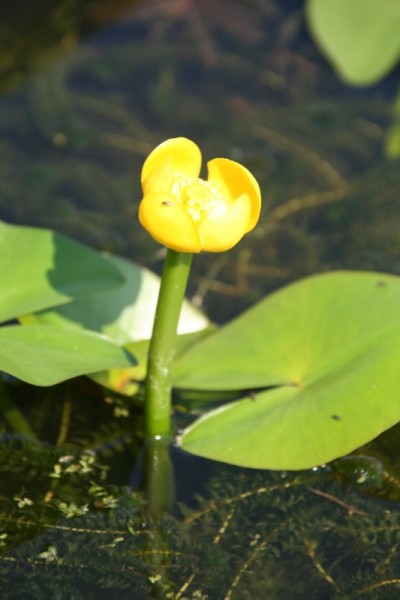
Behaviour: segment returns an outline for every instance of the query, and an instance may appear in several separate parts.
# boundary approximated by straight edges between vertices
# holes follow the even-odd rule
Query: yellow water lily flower
[[[236,162],[225,158],[216,158],[208,162],[208,180],[199,179],[201,164],[201,151],[194,142],[186,138],[179,137],[166,140],[152,151],[144,163],[141,177],[143,196],[139,209],[139,219],[142,225],[154,239],[169,248],[179,252],[196,253],[203,251],[219,252],[227,250],[236,245],[245,234],[254,228],[258,221],[261,207],[261,197],[259,185],[252,174],[243,166]]]

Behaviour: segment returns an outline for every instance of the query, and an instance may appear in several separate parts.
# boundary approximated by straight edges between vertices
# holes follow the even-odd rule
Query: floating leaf
[[[120,285],[124,280],[120,272],[97,252],[81,244],[48,230],[10,225],[0,222],[0,278],[3,283],[0,301],[0,321],[6,321],[31,312],[66,303],[79,295]]]
[[[400,278],[383,274],[360,272],[337,272],[308,278],[273,294],[221,330],[196,345],[177,361],[174,377],[175,387],[198,389],[254,389],[257,393],[246,395],[240,400],[213,410],[184,431],[181,444],[185,450],[201,456],[247,467],[282,469],[301,469],[324,463],[351,451],[375,437],[400,419],[398,392],[400,388],[399,352],[400,344]]]
[[[91,332],[69,329],[62,329],[56,326],[46,325],[32,325],[26,326],[13,325],[0,328],[0,369],[22,380],[35,385],[48,386],[79,375],[86,374],[115,367],[127,367],[135,363],[133,357],[110,341],[105,338]]]
[[[32,316],[22,321],[29,322],[50,323],[65,327],[77,326],[104,333],[111,339],[120,345],[143,339],[149,339],[151,335],[160,282],[160,278],[149,270],[125,259],[115,256],[107,256],[110,266],[118,269],[125,280],[124,284],[116,289],[86,295],[70,304],[60,307],[55,310],[47,311]],[[187,333],[202,330],[209,325],[208,319],[189,302],[185,301],[182,310],[178,329],[178,333]]]
[[[368,85],[377,81],[389,72],[396,64],[400,56],[400,2],[396,0],[324,0],[308,0],[306,14],[310,29],[322,50],[333,63],[340,75],[347,81],[354,84]]]

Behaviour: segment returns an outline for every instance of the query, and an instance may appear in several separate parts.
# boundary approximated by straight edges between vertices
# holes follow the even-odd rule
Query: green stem
[[[163,271],[152,336],[150,343],[148,358],[145,398],[145,434],[148,439],[171,437],[171,368],[176,350],[177,328],[192,259],[192,254],[178,252],[168,249]]]

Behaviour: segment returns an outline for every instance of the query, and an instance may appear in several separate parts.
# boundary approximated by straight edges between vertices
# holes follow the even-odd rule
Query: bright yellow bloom
[[[180,137],[167,140],[153,150],[144,163],[141,177],[143,196],[139,209],[139,219],[142,225],[154,239],[167,247],[180,252],[196,253],[203,251],[220,252],[232,248],[248,232],[254,228],[258,221],[261,207],[261,197],[259,185],[253,176],[245,167],[229,159],[215,158],[208,163],[208,181],[199,178],[201,163],[201,152],[197,145],[189,139]]]

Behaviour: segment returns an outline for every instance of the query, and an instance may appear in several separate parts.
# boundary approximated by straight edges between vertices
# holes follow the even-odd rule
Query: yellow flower
[[[232,248],[248,232],[254,228],[258,221],[261,207],[261,198],[259,185],[253,176],[245,167],[229,159],[217,158],[208,162],[208,180],[199,179],[201,164],[201,152],[197,145],[187,138],[180,137],[167,140],[153,150],[144,163],[141,177],[143,196],[139,209],[139,219],[142,225],[154,239],[167,247],[180,252],[196,253],[203,251],[220,252]]]

